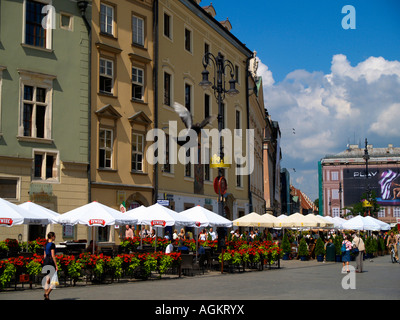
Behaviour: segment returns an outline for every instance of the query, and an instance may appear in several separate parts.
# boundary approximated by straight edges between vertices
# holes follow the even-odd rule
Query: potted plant
[[[291,248],[289,240],[287,234],[285,233],[282,240],[281,247],[281,248],[283,252],[283,260],[289,260],[289,255],[291,251]]]
[[[324,260],[325,252],[324,244],[321,238],[318,238],[316,242],[315,250],[315,254],[318,262],[322,262]]]
[[[305,261],[308,257],[308,251],[307,244],[305,238],[303,238],[300,240],[299,249],[299,256],[301,260],[301,261]]]
[[[334,239],[335,252],[335,256],[336,262],[341,262],[342,258],[341,249],[342,241],[341,236],[337,235]]]

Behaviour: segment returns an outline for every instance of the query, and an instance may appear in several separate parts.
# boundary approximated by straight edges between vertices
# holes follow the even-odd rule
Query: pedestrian
[[[395,236],[393,231],[392,230],[388,238],[387,239],[387,247],[388,247],[390,251],[392,247],[394,247],[395,255],[396,262],[397,260],[398,262],[398,258],[397,241],[398,241]]]
[[[134,236],[133,231],[130,225],[126,225],[125,236],[126,239],[133,239]]]
[[[342,272],[345,272],[345,267],[347,264],[347,272],[350,272],[349,265],[350,259],[350,252],[352,248],[352,243],[349,241],[351,237],[346,235],[345,234],[342,244],[342,248],[344,245],[345,251],[342,251],[342,257],[343,267]]]
[[[363,239],[360,237],[355,233],[353,233],[353,240],[352,242],[353,248],[357,248],[358,249],[358,253],[357,253],[355,258],[356,264],[356,273],[362,273],[363,271],[363,260],[365,249],[365,245]]]
[[[209,236],[211,236],[211,240],[213,241],[217,239],[217,236],[215,232],[214,233],[212,226],[209,230]]]
[[[54,285],[51,284],[51,276],[53,276],[55,271],[56,273],[58,270],[55,251],[56,249],[54,241],[55,241],[55,237],[56,237],[54,232],[49,232],[47,236],[47,242],[44,248],[44,256],[43,267],[48,266],[50,266],[54,268],[54,272],[52,273],[50,267],[50,271],[47,275],[46,283],[44,287],[44,299],[46,300],[50,300],[49,296],[54,286]]]

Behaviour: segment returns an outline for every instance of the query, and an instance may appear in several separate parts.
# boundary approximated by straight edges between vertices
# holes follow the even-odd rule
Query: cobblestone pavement
[[[341,273],[342,264],[331,262],[323,263],[315,261],[281,261],[281,268],[261,271],[252,271],[228,273],[210,272],[193,276],[184,276],[180,278],[166,275],[160,280],[125,282],[102,285],[87,285],[79,284],[75,287],[59,287],[51,293],[51,300],[156,300],[163,301],[186,300],[309,300],[342,300],[346,299],[365,300],[400,300],[400,264],[392,264],[388,255],[371,260],[364,260],[364,273]],[[37,289],[9,290],[0,293],[0,300],[43,300],[43,290],[39,287]],[[350,263],[355,267],[355,261]]]

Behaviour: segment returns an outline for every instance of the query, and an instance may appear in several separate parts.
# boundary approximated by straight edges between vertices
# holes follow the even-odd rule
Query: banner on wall
[[[397,167],[389,167],[387,168],[369,168],[368,176],[367,178],[365,169],[343,169],[344,206],[350,206],[362,200],[362,195],[367,191],[368,185],[370,189],[376,193],[378,204],[382,206],[400,206],[400,169]]]

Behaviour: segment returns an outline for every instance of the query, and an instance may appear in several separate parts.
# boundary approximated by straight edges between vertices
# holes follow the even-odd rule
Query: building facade
[[[264,198],[264,187],[263,148],[264,129],[267,126],[265,117],[265,113],[263,89],[262,78],[257,76],[258,62],[256,55],[254,51],[254,55],[249,65],[249,88],[247,91],[249,94],[249,111],[247,115],[249,123],[249,129],[254,131],[254,166],[252,174],[248,177],[250,178],[249,185],[249,199],[250,211],[260,214],[264,214],[266,211],[266,202]]]
[[[247,100],[248,62],[254,54],[230,32],[231,26],[229,20],[220,22],[215,19],[215,11],[212,5],[205,7],[201,7],[200,1],[184,0],[175,1],[161,0],[157,2],[157,41],[158,45],[157,68],[157,83],[158,91],[156,105],[158,117],[157,122],[157,128],[163,130],[168,137],[175,136],[169,121],[177,123],[177,134],[186,128],[173,107],[175,101],[184,106],[192,113],[194,123],[200,123],[209,115],[218,115],[218,106],[213,90],[204,91],[198,84],[202,81],[203,61],[204,54],[209,52],[216,56],[220,53],[233,64],[236,87],[239,91],[238,95],[233,98],[226,95],[224,102],[223,127],[229,129],[233,134],[233,129],[244,129],[243,134],[248,127],[247,120]],[[208,164],[199,165],[191,163],[183,164],[177,161],[157,166],[157,190],[158,200],[163,199],[168,200],[171,208],[179,212],[194,206],[200,205],[217,212],[218,195],[214,192],[213,182],[218,174],[217,169],[211,169]],[[225,214],[228,219],[234,219],[245,214],[249,213],[249,185],[247,176],[237,176],[235,168],[235,162],[233,158],[231,169],[226,169],[224,174],[228,186],[228,190],[224,197]],[[238,143],[242,145],[241,155],[245,156],[246,144],[246,137],[232,135],[232,140],[241,139]],[[218,122],[214,121],[204,129],[218,129]],[[170,144],[167,148],[169,154],[173,152],[178,153],[181,147],[173,150]],[[214,71],[210,61],[209,68],[211,80]],[[191,151],[187,152],[188,157]]]
[[[280,140],[281,134],[278,122],[273,120],[267,111],[265,111],[266,126],[264,130],[263,151],[263,160],[264,182],[264,198],[266,202],[266,212],[276,216],[281,214],[281,195],[280,190],[281,186],[280,179],[280,164],[282,157],[280,145]]]
[[[148,206],[153,204],[154,193],[153,166],[147,161],[146,154],[150,143],[146,141],[147,132],[152,129],[154,124],[154,72],[153,5],[153,0],[137,1],[112,1],[92,0],[91,77],[91,136],[90,201],[98,201],[106,205],[119,210],[121,204],[124,204],[127,210],[143,205]],[[105,241],[118,242],[119,229],[114,233],[114,227],[107,227],[95,236],[97,241]]]
[[[88,163],[88,47],[88,33],[76,1],[64,0],[23,0],[19,1],[3,0],[0,3],[0,178],[0,197],[17,204],[32,201],[60,213],[71,210],[78,206],[86,204],[88,200],[88,178],[87,173]],[[57,224],[46,227],[21,225],[11,228],[0,228],[0,240],[9,237],[26,241],[45,236],[49,229],[56,231],[59,240],[79,237],[78,229],[63,228]]]
[[[357,145],[349,145],[347,149],[335,155],[329,155],[321,159],[322,173],[320,188],[323,195],[323,203],[319,202],[325,216],[339,216],[345,213],[345,207],[352,207],[355,203],[360,202],[368,190],[375,193],[377,202],[381,208],[378,214],[378,218],[387,223],[395,223],[397,218],[400,218],[400,148],[390,144],[385,148],[374,148],[372,144],[367,146],[369,158],[368,165],[364,159],[365,153],[365,149],[361,148]]]

